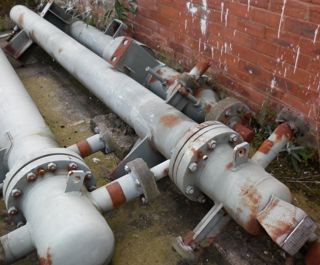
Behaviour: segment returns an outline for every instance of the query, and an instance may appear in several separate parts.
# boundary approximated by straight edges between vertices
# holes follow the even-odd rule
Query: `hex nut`
[[[32,172],[31,172],[27,174],[27,180],[28,182],[32,182],[36,180],[37,178],[37,176]]]
[[[51,172],[55,172],[57,168],[57,165],[56,164],[51,162],[51,163],[48,164],[48,171]]]
[[[68,167],[69,171],[74,170],[76,170],[78,167],[79,166],[75,163],[70,163]]]
[[[188,168],[191,172],[195,172],[197,169],[198,168],[197,163],[194,162],[190,163],[190,164]]]
[[[229,137],[230,142],[234,143],[238,141],[238,136],[235,134],[231,134],[230,139]]]
[[[208,148],[209,150],[213,150],[216,146],[216,141],[214,140],[210,140],[208,143]]]
[[[15,216],[18,212],[18,210],[14,207],[10,207],[8,211],[8,214],[11,216]]]
[[[11,193],[11,195],[15,198],[17,198],[21,196],[22,195],[22,191],[18,189],[13,189]]]
[[[186,194],[190,195],[194,194],[195,191],[193,186],[190,185],[186,187]]]

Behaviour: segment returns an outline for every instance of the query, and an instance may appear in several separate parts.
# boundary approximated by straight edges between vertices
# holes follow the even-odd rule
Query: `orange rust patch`
[[[169,170],[170,169],[166,168],[163,173],[165,177],[166,176],[169,176]]]
[[[255,135],[253,131],[253,130],[250,129],[240,123],[236,123],[233,128],[234,130],[240,134],[245,141],[250,143],[253,139]]]
[[[118,208],[118,207],[126,202],[126,199],[122,189],[119,183],[119,182],[116,181],[106,186],[106,188],[111,198],[113,205],[114,208]]]
[[[268,140],[265,140],[259,148],[258,151],[262,153],[266,154],[270,151],[273,146],[273,142],[267,139]]]
[[[79,150],[81,157],[86,157],[90,155],[91,153],[92,155],[92,150],[90,145],[89,144],[87,140],[82,140],[77,143],[77,146]]]
[[[249,220],[245,226],[245,228],[247,232],[253,235],[257,235],[261,233],[262,229],[261,225],[259,223],[256,218],[257,214],[258,207],[261,201],[261,196],[255,186],[251,185],[249,185],[249,186],[241,188],[241,195],[244,199],[244,203],[243,207],[247,208],[247,206],[250,210],[250,216]]]
[[[195,67],[199,73],[200,76],[204,74],[208,69],[211,65],[212,64],[208,61],[202,60],[204,61],[199,61],[201,62],[197,63]]]
[[[194,232],[193,231],[189,231],[183,239],[184,244],[191,246],[190,245],[193,243],[194,239],[193,241]]]
[[[309,249],[306,256],[305,261],[306,265],[320,265],[320,242],[319,240],[315,242],[314,242]]]
[[[161,117],[160,121],[164,126],[169,127],[169,128],[174,126],[178,124],[181,120],[180,117],[173,115],[166,115],[162,117]]]
[[[18,18],[18,22],[19,26],[22,26],[23,28],[24,22],[24,14],[21,14]]]
[[[201,150],[197,150],[193,148],[191,149],[194,155],[197,159],[197,161],[203,160],[202,159],[204,155],[204,154]]]
[[[231,170],[229,169],[233,168],[233,162],[229,162],[226,166],[225,169],[227,170]]]
[[[275,133],[276,137],[276,142],[280,141],[283,137],[284,137],[290,140],[291,139],[293,138],[293,132],[290,127],[288,123],[287,122],[279,125],[276,129],[274,133]]]
[[[47,252],[47,256],[45,257],[39,257],[39,261],[40,265],[52,265],[52,256],[50,248],[48,248]]]

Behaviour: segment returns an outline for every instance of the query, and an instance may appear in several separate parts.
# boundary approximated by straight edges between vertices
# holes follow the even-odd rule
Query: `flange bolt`
[[[188,167],[191,172],[195,172],[196,171],[198,166],[197,167],[197,163],[193,162],[191,163],[190,163],[189,167]]]
[[[11,193],[14,198],[18,198],[19,197],[22,195],[22,191],[18,189],[13,189]]]
[[[51,172],[55,172],[57,168],[57,165],[56,164],[51,162],[51,163],[48,164],[48,171]]]
[[[18,212],[18,210],[14,207],[10,207],[8,211],[8,214],[11,216],[15,216]]]
[[[32,172],[31,172],[27,174],[27,180],[28,182],[32,182],[36,180],[37,178],[37,176]]]
[[[189,186],[186,187],[186,194],[190,195],[194,194],[195,190],[194,191],[194,187],[189,185]]]

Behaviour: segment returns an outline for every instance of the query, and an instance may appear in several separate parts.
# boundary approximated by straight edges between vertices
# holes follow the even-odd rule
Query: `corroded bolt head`
[[[57,168],[57,165],[56,164],[51,162],[51,163],[48,164],[48,171],[51,172],[55,172]]]
[[[18,198],[19,197],[22,195],[22,191],[18,189],[13,189],[11,193],[14,198]]]
[[[198,168],[197,163],[193,162],[191,163],[190,163],[189,167],[188,167],[191,172],[195,172],[197,169]]]
[[[28,182],[32,182],[36,180],[37,178],[37,176],[32,172],[31,172],[27,174],[27,180]]]
[[[75,163],[70,163],[68,167],[69,171],[74,170],[76,170],[78,167],[79,166]]]
[[[8,214],[11,216],[15,216],[18,212],[18,210],[14,207],[10,207],[8,211]]]
[[[208,158],[208,156],[207,155],[203,155],[202,159],[205,160],[209,159]]]
[[[44,169],[40,167],[40,168],[37,169],[37,174],[40,176],[44,176],[46,172],[45,169]]]
[[[231,143],[232,142],[234,143],[238,141],[238,136],[236,134],[232,134],[229,139]]]
[[[189,186],[186,187],[186,194],[191,195],[195,192],[194,187],[189,185]]]
[[[21,221],[17,223],[17,228],[19,228],[25,225],[25,224],[26,223]]]
[[[213,150],[216,146],[216,141],[215,140],[211,140],[208,142],[208,146],[209,150]]]

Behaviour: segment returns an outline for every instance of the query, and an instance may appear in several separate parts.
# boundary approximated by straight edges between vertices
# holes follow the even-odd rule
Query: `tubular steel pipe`
[[[103,264],[111,259],[114,243],[113,233],[104,219],[86,196],[82,196],[81,192],[66,192],[66,183],[68,170],[77,167],[88,170],[81,158],[74,153],[58,147],[52,135],[31,98],[27,93],[12,67],[1,50],[0,55],[0,128],[7,134],[3,137],[11,144],[7,151],[5,163],[9,171],[4,182],[3,195],[9,214],[17,224],[28,223],[14,232],[0,238],[4,254],[3,260],[10,263],[27,254],[35,248],[39,256],[41,264],[64,265],[92,264],[99,265]]]
[[[35,247],[30,233],[30,229],[27,224],[1,237],[0,239],[2,250],[2,257],[1,264],[10,264],[13,262],[22,258],[33,251]]]
[[[104,149],[107,148],[105,142],[102,140],[100,135],[98,134],[97,134],[80,141],[79,142],[68,147],[68,149],[80,155],[81,155],[82,158],[84,158]]]
[[[248,160],[248,144],[242,141],[233,130],[218,122],[212,122],[197,124],[134,81],[125,75],[113,70],[112,66],[43,19],[23,6],[16,6],[11,11],[10,17],[38,44],[91,91],[133,128],[141,138],[148,135],[156,148],[166,157],[170,158],[169,175],[181,191],[191,200],[200,201],[203,193],[216,202],[222,204],[226,212],[250,233],[255,234],[261,231],[260,224],[278,245],[291,254],[295,254],[314,232],[315,226],[313,221],[301,210],[287,202],[291,200],[291,194],[287,187],[265,171],[261,166]],[[281,222],[282,215],[295,221],[288,225]],[[101,208],[110,208],[110,203]]]
[[[279,153],[293,137],[294,135],[292,130],[287,122],[280,124],[275,130],[269,137],[268,139],[264,141],[257,151],[251,159],[258,164],[264,168],[266,168],[276,157]]]
[[[85,86],[88,88],[113,111],[119,115],[122,119],[132,127],[142,139],[147,135],[153,135],[152,139],[156,147],[165,157],[169,158],[173,148],[181,137],[188,130],[196,123],[146,89],[135,81],[119,72],[114,71],[112,66],[80,44],[24,6],[15,6],[11,11],[10,15],[12,19],[19,27],[24,29],[27,34]]]
[[[136,180],[132,174],[128,172],[128,174],[101,187],[90,193],[90,198],[94,203],[98,209],[105,212],[118,207],[123,204],[132,200],[138,197],[142,194],[141,190],[137,184]],[[168,160],[150,169],[154,176],[156,181],[160,180],[168,175],[169,168],[169,164],[170,160]]]

